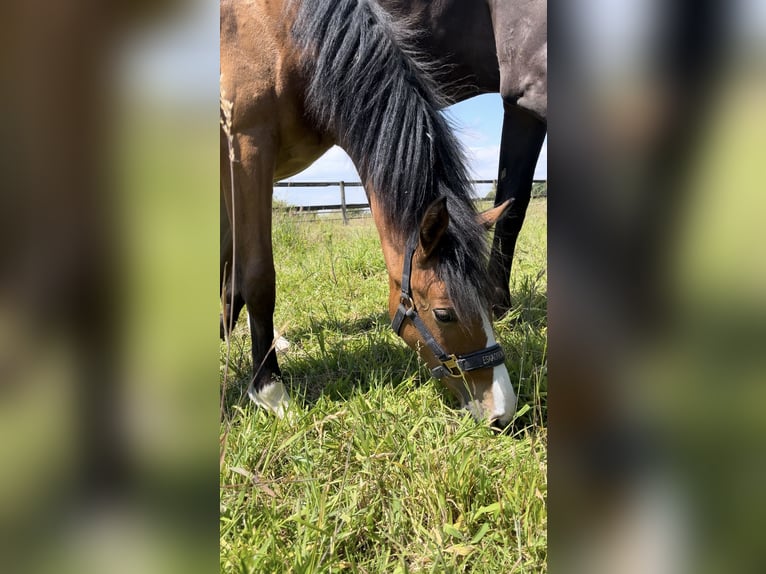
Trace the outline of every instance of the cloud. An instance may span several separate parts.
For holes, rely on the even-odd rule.
[[[493,179],[497,178],[499,160],[500,144],[495,145],[477,146],[465,146],[466,155],[469,165],[469,170],[470,176],[474,179]],[[534,175],[534,179],[547,179],[547,136],[546,136],[539,156]]]
[[[489,146],[466,147],[465,149],[469,167],[469,174],[474,179],[494,179],[497,177],[500,145],[487,145]]]
[[[460,141],[464,148],[478,147],[485,146],[492,144],[499,144],[499,137],[495,137],[483,130],[477,121],[472,126],[462,122],[455,118],[450,118],[450,124],[455,134]]]
[[[351,159],[344,150],[337,146],[333,146],[322,156],[310,166],[301,172],[287,179],[286,181],[347,181],[352,182],[361,181],[358,173]]]
[[[339,146],[334,146],[309,167],[295,176],[290,177],[287,181],[344,181],[353,182],[361,180],[351,158]],[[476,145],[476,141],[486,138],[478,138],[476,133],[459,133],[458,136],[463,144],[469,166],[469,175],[474,179],[493,179],[497,178],[500,144]],[[547,179],[547,138],[546,136],[535,171],[535,179]]]
[[[340,205],[340,191],[337,185],[326,187],[298,188],[274,188],[274,198],[281,200],[293,205]],[[363,187],[347,187],[345,191],[346,199],[346,204],[360,204],[367,203],[367,199]]]
[[[546,135],[535,170],[534,179],[543,179],[547,180],[547,145],[548,141]]]

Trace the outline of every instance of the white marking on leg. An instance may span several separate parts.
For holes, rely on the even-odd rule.
[[[289,395],[281,381],[274,381],[267,383],[260,391],[255,392],[252,381],[247,392],[251,400],[257,405],[273,413],[280,418],[284,418],[290,403]]]
[[[491,420],[495,419],[503,426],[509,423],[516,409],[517,398],[512,386],[506,366],[503,364],[493,367],[493,378],[492,389],[493,405],[492,412],[484,414]],[[483,326],[487,339],[487,347],[496,344],[491,324],[487,315],[482,315]]]
[[[289,341],[280,335],[278,331],[274,330],[274,336],[275,342],[274,340],[275,351],[280,354],[285,353],[289,349],[290,345]]]

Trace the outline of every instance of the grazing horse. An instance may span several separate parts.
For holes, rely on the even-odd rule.
[[[471,200],[470,184],[459,145],[439,110],[445,106],[424,64],[410,44],[412,34],[402,21],[396,21],[373,0],[270,0],[222,0],[221,5],[221,83],[223,126],[221,133],[221,194],[227,217],[222,217],[222,265],[233,262],[231,290],[246,304],[250,320],[254,374],[247,393],[256,403],[282,415],[288,400],[272,344],[275,278],[271,238],[273,181],[301,171],[337,141],[352,158],[364,182],[389,275],[389,307],[393,328],[474,415],[504,427],[514,414],[516,399],[499,345],[495,342],[490,321],[490,285],[487,262],[486,230],[503,215],[508,203],[478,215]],[[226,301],[224,316],[234,311]]]
[[[496,317],[502,317],[511,307],[509,283],[516,242],[524,220],[530,199],[535,167],[547,130],[547,3],[543,0],[524,1],[516,0],[444,0],[437,2],[426,0],[377,0],[397,20],[406,20],[409,27],[418,31],[411,40],[417,51],[430,61],[437,63],[434,77],[449,105],[483,93],[499,93],[503,99],[504,113],[495,202],[496,207],[511,199],[507,214],[496,225],[490,260],[490,276],[493,281],[492,305]],[[235,317],[244,303],[235,291]]]
[[[414,39],[416,49],[430,60],[439,63],[437,81],[451,104],[484,93],[500,93],[505,106],[495,204],[500,205],[511,198],[509,212],[496,226],[490,261],[490,273],[495,285],[491,303],[497,317],[504,315],[511,307],[509,282],[515,245],[528,207],[536,164],[547,130],[547,0],[378,0],[397,19],[403,19],[420,32]]]

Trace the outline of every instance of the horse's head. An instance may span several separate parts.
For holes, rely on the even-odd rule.
[[[469,288],[449,288],[438,271],[446,264],[441,260],[449,246],[444,244],[450,221],[445,199],[441,198],[430,205],[423,216],[418,229],[408,240],[404,248],[386,254],[390,278],[389,308],[393,328],[409,346],[417,351],[432,370],[433,376],[440,379],[459,399],[462,407],[467,409],[478,419],[489,419],[495,426],[504,427],[510,421],[516,406],[516,397],[505,365],[502,348],[495,341],[490,320],[489,304],[475,304],[481,299],[476,291]],[[503,213],[508,205],[503,205],[478,215],[480,225],[490,227]],[[452,300],[459,297],[472,300]],[[481,254],[469,254],[475,258]]]

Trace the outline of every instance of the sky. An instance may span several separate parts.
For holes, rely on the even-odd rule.
[[[485,94],[451,106],[445,110],[465,150],[469,164],[470,174],[473,179],[495,179],[497,175],[503,118],[503,106],[499,94]],[[340,147],[334,146],[310,167],[285,181],[359,181],[359,176],[350,158]],[[275,197],[296,205],[316,205],[337,203],[339,199],[338,187],[318,188],[299,188],[275,188]],[[547,136],[535,170],[535,179],[547,179]],[[361,203],[366,201],[363,190],[359,188],[346,188],[346,199],[348,203]]]
[[[503,118],[502,102],[499,94],[485,94],[451,106],[445,111],[467,153],[471,174],[474,179],[495,179],[497,174],[499,151]],[[311,166],[299,174],[286,181],[360,181],[351,159],[336,145]],[[535,179],[547,179],[547,136],[535,172]]]
[[[150,99],[164,99],[176,102],[187,100],[197,104],[214,106],[219,95],[218,84],[218,42],[219,22],[218,5],[204,0],[195,0],[187,5],[187,10],[177,12],[173,17],[149,27],[134,37],[123,61],[127,73],[123,74],[129,84],[128,88],[143,90]],[[501,99],[498,94],[488,94],[473,98],[450,107],[446,111],[466,152],[471,176],[475,179],[496,179],[503,115]],[[293,181],[360,181],[351,159],[336,145],[306,170],[289,179]],[[275,197],[298,205],[335,203],[339,201],[339,192],[336,188],[276,188]],[[535,179],[547,179],[547,137],[535,172]],[[366,201],[362,188],[347,188],[347,202],[354,203]]]

